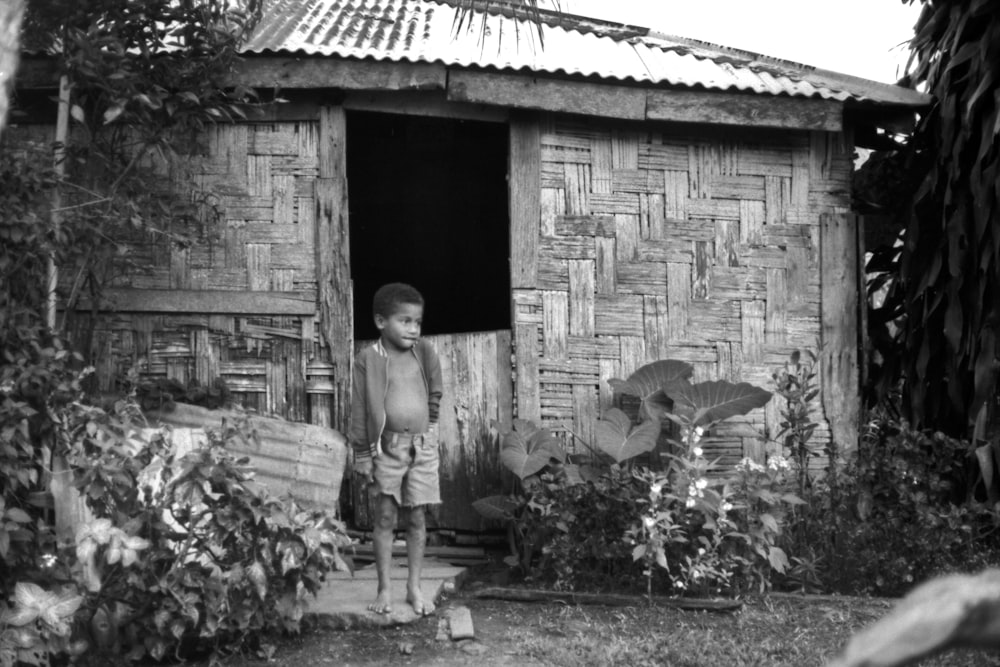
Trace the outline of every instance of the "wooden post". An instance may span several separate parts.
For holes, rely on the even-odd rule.
[[[833,440],[843,453],[857,448],[858,439],[860,405],[858,365],[858,296],[857,267],[858,261],[855,231],[846,210],[836,209],[820,216],[821,321],[822,347],[820,358],[823,407],[831,426]]]
[[[316,259],[320,314],[320,329],[332,363],[332,423],[334,428],[346,432],[351,400],[351,368],[353,353],[353,288],[350,275],[346,164],[346,121],[344,109],[338,106],[322,106],[319,118],[318,177],[316,181]]]
[[[537,254],[541,220],[541,144],[539,123],[536,114],[512,114],[510,126],[509,201],[511,232],[511,288],[536,288]]]

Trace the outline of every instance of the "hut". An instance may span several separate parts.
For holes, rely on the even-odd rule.
[[[699,379],[729,379],[767,386],[772,372],[795,349],[819,351],[818,442],[856,443],[859,414],[859,290],[862,283],[863,235],[851,210],[850,183],[855,147],[910,121],[927,99],[917,92],[636,27],[541,11],[535,21],[521,10],[490,1],[465,18],[454,4],[429,0],[272,0],[231,79],[274,97],[250,122],[213,126],[185,159],[161,166],[172,184],[211,197],[220,214],[201,242],[183,247],[157,237],[131,243],[149,269],[124,275],[114,285],[92,352],[104,382],[133,365],[147,377],[224,381],[247,406],[298,421],[345,428],[350,398],[350,364],[357,346],[374,335],[369,314],[371,293],[382,281],[403,280],[418,286],[428,298],[425,333],[436,342],[445,374],[442,527],[474,531],[481,525],[469,503],[498,490],[501,469],[492,422],[507,428],[516,416],[566,434],[571,445],[592,439],[596,420],[613,399],[606,380],[626,376],[648,361],[669,358],[691,362]],[[714,433],[711,446],[724,461],[763,456],[762,444],[737,426]],[[779,430],[775,401],[748,420],[767,435]],[[364,503],[356,502],[355,520],[366,523]]]

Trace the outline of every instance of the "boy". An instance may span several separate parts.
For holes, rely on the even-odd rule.
[[[378,582],[377,597],[368,609],[379,614],[390,614],[392,609],[390,572],[393,534],[400,505],[408,510],[406,539],[408,568],[407,601],[418,616],[433,612],[432,602],[423,600],[420,584],[421,570],[426,538],[426,506],[440,503],[438,472],[438,420],[442,389],[440,361],[432,346],[420,338],[424,299],[417,290],[403,283],[390,283],[378,289],[373,298],[373,316],[381,338],[356,356],[353,377],[350,440],[355,452],[355,472],[371,484],[378,495],[373,540]]]

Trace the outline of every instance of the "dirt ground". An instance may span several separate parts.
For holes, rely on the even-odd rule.
[[[278,667],[413,665],[493,667],[499,665],[564,665],[571,667],[618,665],[637,667],[642,665],[792,667],[820,666],[837,653],[853,632],[879,619],[894,603],[884,599],[767,597],[748,599],[738,612],[685,611],[664,607],[649,607],[640,597],[634,606],[622,607],[510,602],[474,598],[474,590],[464,589],[443,601],[439,613],[408,625],[383,629],[334,630],[311,627],[299,637],[278,641],[271,661],[231,660],[226,665],[272,665]],[[471,612],[476,638],[457,642],[439,635],[439,625],[448,607],[466,606]],[[944,654],[919,664],[928,667],[983,667],[1000,665],[997,655],[967,652]]]

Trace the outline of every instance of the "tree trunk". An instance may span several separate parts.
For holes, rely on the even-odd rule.
[[[13,88],[14,75],[18,61],[20,28],[24,11],[24,0],[4,0],[0,5],[0,136],[5,126],[9,108],[10,95]]]

